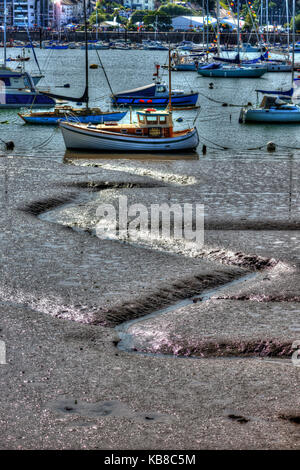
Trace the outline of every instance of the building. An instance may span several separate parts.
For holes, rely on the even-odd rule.
[[[6,20],[7,26],[12,26],[13,22],[13,0],[7,0],[6,3],[6,7],[7,11]],[[3,25],[4,23],[4,0],[0,0],[0,24]]]
[[[30,28],[36,25],[36,17],[35,0],[13,0],[13,26],[18,27],[22,27],[26,26]]]
[[[134,10],[154,10],[155,8],[155,1],[153,0],[124,0],[124,7],[133,9]]]

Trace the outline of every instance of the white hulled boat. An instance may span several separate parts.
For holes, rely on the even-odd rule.
[[[67,149],[76,149],[100,151],[109,151],[126,152],[130,151],[147,152],[177,152],[185,150],[193,150],[197,147],[199,140],[197,129],[193,128],[175,131],[173,129],[172,112],[167,110],[165,111],[158,111],[154,109],[147,109],[137,112],[138,123],[131,124],[119,124],[105,123],[97,126],[78,124],[67,122],[61,122],[60,124],[65,144]]]

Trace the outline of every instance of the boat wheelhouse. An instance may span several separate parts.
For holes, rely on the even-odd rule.
[[[38,92],[35,87],[32,77],[26,72],[14,70],[4,66],[0,67],[0,109],[28,107],[55,107],[55,100]]]

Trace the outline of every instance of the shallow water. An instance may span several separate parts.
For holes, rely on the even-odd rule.
[[[295,147],[300,149],[299,132],[299,125],[245,125],[238,122],[240,106],[251,102],[256,103],[256,88],[272,88],[280,86],[289,87],[291,78],[289,73],[269,73],[258,79],[217,79],[205,78],[194,72],[173,72],[172,77],[172,88],[197,91],[200,93],[198,102],[201,107],[196,123],[200,137],[199,154],[204,143],[208,146],[207,158],[225,157],[234,153],[236,158],[261,157],[270,158],[264,149],[258,149],[270,140],[281,146],[274,156],[279,159]],[[13,155],[34,155],[42,158],[49,157],[61,161],[65,154],[65,148],[61,132],[50,127],[24,125],[16,110],[2,110],[0,113],[1,139],[5,141],[13,140],[16,146]],[[166,64],[168,54],[164,51],[114,50],[100,51],[102,60],[114,92],[145,85],[151,83],[155,63]],[[51,87],[52,91],[72,96],[81,95],[84,88],[84,50],[47,50],[37,49],[36,53],[45,76],[39,83],[40,88]],[[90,97],[93,105],[100,105],[103,110],[108,109],[110,102],[109,97],[110,91],[105,79],[103,72],[100,68],[95,70],[90,70]],[[179,117],[184,118],[182,123],[176,123],[177,128],[189,126],[197,115],[197,111],[175,111],[174,116],[175,121]],[[36,66],[30,51],[31,59],[26,65],[28,71],[36,71]],[[89,63],[98,63],[96,51],[89,51]],[[20,49],[10,49],[8,55],[15,56],[19,53]],[[71,84],[71,88],[60,88],[67,83]],[[214,89],[209,89],[209,82],[214,82]],[[162,69],[166,81],[168,72]],[[223,102],[235,106],[222,106]],[[43,144],[52,135],[50,142]],[[294,153],[300,156],[300,150]],[[224,153],[223,146],[228,148]],[[129,120],[129,112],[125,119]]]

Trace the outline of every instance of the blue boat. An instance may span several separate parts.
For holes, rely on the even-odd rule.
[[[101,112],[100,108],[82,109],[75,109],[70,106],[56,106],[54,111],[29,113],[17,113],[27,124],[44,125],[56,125],[60,122],[64,121],[91,124],[100,124],[107,122],[119,121],[125,117],[128,111],[120,112]]]
[[[87,29],[85,26],[85,88],[83,95],[80,97],[74,97],[56,94],[48,92],[43,92],[44,96],[67,101],[86,104],[85,108],[75,108],[71,106],[56,106],[53,111],[39,112],[19,113],[19,115],[27,124],[50,125],[55,125],[62,121],[91,124],[101,124],[110,121],[118,121],[125,117],[127,111],[119,112],[110,111],[104,112],[99,108],[93,108],[89,107],[89,79],[88,52]],[[85,20],[85,24],[86,26],[86,14],[84,6]]]
[[[37,91],[31,76],[26,72],[14,70],[4,66],[0,67],[0,109],[20,108],[24,107],[45,108],[50,108],[54,107],[56,103],[54,99]]]
[[[143,107],[147,106],[164,107],[168,106],[169,102],[169,90],[168,85],[160,82],[159,70],[160,66],[156,65],[157,72],[154,74],[155,78],[155,83],[142,87],[112,94],[111,98],[113,106],[122,106]],[[180,90],[175,90],[171,92],[172,107],[174,108],[195,107],[198,99],[198,93],[190,92],[192,93],[185,93]]]
[[[166,84],[154,84],[118,93],[112,94],[111,98],[113,106],[120,106],[145,107],[150,105],[156,107],[166,107],[169,102],[169,91]],[[182,91],[172,91],[171,96],[173,108],[182,107],[192,107],[196,106],[198,98],[198,93],[191,93],[187,94]]]

